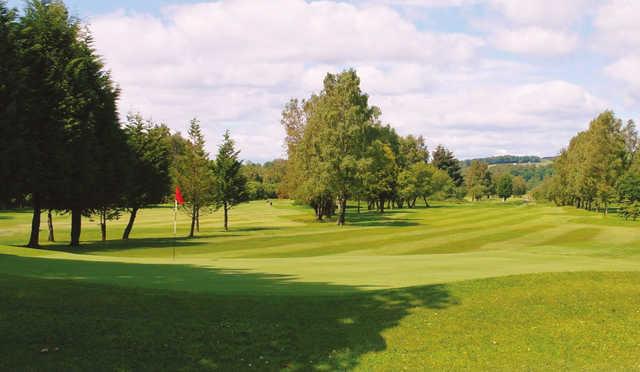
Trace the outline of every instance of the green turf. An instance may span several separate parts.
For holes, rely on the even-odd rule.
[[[222,232],[220,213],[203,216],[200,234],[197,239],[185,239],[188,216],[179,214],[179,238],[172,238],[172,209],[155,208],[142,211],[129,242],[117,241],[126,220],[109,224],[110,241],[99,242],[97,223],[84,219],[83,247],[71,252],[66,246],[69,216],[54,216],[58,243],[36,250],[19,247],[26,240],[31,214],[26,212],[0,212],[0,357],[0,370],[36,369],[85,370],[97,365],[107,370],[252,369],[359,369],[363,370],[470,369],[512,370],[517,369],[639,369],[637,353],[640,325],[640,230],[636,223],[574,209],[520,202],[442,203],[429,208],[393,210],[383,214],[349,211],[349,225],[341,228],[331,223],[316,223],[308,209],[277,200],[272,206],[264,202],[247,203],[231,211],[231,232]]]

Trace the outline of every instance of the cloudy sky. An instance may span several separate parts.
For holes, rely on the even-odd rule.
[[[224,129],[230,129],[246,159],[262,161],[283,155],[280,111],[290,97],[304,98],[320,89],[323,75],[350,67],[356,68],[372,104],[381,107],[384,121],[393,125],[401,134],[423,134],[431,147],[442,142],[462,158],[504,154],[554,155],[601,110],[612,109],[623,119],[640,118],[640,0],[397,0],[347,1],[259,0],[187,1],[174,0],[106,1],[67,0],[72,12],[90,25],[98,49],[122,90],[120,112],[136,111],[183,132],[190,118],[199,117],[213,152]]]

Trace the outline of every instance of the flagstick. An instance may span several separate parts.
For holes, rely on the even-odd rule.
[[[175,246],[177,242],[177,207],[178,203],[177,200],[174,200],[174,236],[173,255],[173,260],[175,260]]]

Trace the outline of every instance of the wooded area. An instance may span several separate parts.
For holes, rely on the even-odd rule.
[[[82,216],[98,217],[104,241],[107,221],[119,217],[124,210],[131,213],[122,238],[127,239],[131,233],[138,210],[146,206],[166,201],[173,184],[179,184],[184,189],[193,218],[191,236],[197,224],[201,207],[205,205],[223,209],[226,216],[232,206],[245,199],[245,179],[239,170],[241,163],[229,133],[225,134],[216,160],[210,160],[204,149],[204,139],[196,118],[191,123],[188,140],[173,132],[165,125],[146,120],[139,114],[129,114],[125,124],[121,125],[117,108],[119,91],[93,47],[91,36],[77,19],[71,17],[62,2],[30,1],[18,17],[16,11],[7,8],[5,2],[0,2],[0,47],[3,57],[0,62],[0,159],[0,207],[33,207],[33,215],[28,247],[38,247],[42,212],[47,211],[49,239],[54,240],[52,210],[72,215],[71,246],[79,246]]]

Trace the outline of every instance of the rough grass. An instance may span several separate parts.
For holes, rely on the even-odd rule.
[[[91,284],[83,281],[38,279],[0,275],[0,370],[339,370],[352,369],[365,371],[414,370],[637,370],[640,366],[638,351],[640,335],[640,273],[592,273],[529,274],[528,275],[335,296],[274,296],[214,295]]]
[[[18,247],[27,237],[30,219],[29,212],[0,212],[0,370],[265,370],[399,370],[403,369],[578,370],[639,369],[640,309],[640,231],[635,223],[568,208],[520,203],[437,204],[432,208],[393,210],[386,214],[349,212],[350,224],[341,229],[330,223],[315,223],[309,210],[278,200],[271,205],[256,201],[231,210],[231,232],[222,232],[220,214],[205,215],[197,239],[184,239],[188,225],[187,216],[181,213],[179,237],[172,237],[172,211],[169,207],[143,210],[128,243],[117,240],[127,219],[109,224],[110,241],[99,242],[97,223],[84,220],[83,248],[69,252],[65,240],[68,235],[68,216],[55,216],[57,243],[35,250]]]

